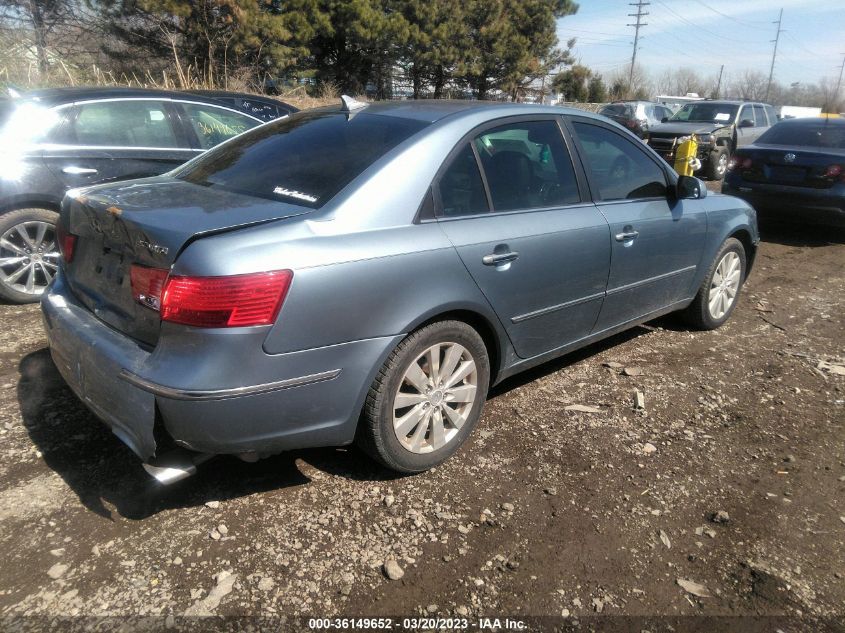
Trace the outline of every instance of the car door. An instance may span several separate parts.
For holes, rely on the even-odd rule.
[[[690,297],[692,283],[702,255],[707,227],[706,215],[702,205],[690,200],[676,200],[672,195],[674,182],[659,161],[645,148],[601,122],[573,116],[570,121],[575,137],[579,154],[588,173],[592,195],[611,228],[608,238],[611,251],[611,262],[605,299],[594,331],[599,332],[639,318]]]
[[[194,148],[201,150],[206,150],[263,123],[257,118],[225,107],[196,102],[175,101],[174,105],[179,111],[179,115]]]
[[[476,130],[455,149],[434,184],[438,222],[506,329],[518,357],[527,358],[564,346],[589,335],[603,302],[610,256],[607,222],[587,197],[584,176],[577,173],[559,121],[555,117],[507,119]]]
[[[189,142],[174,120],[172,108],[167,101],[156,99],[110,99],[74,104],[62,143],[45,146],[43,157],[48,166],[67,188],[82,186],[101,182],[154,176],[168,171],[198,154],[198,150],[189,146]]]
[[[743,104],[740,108],[737,120],[736,132],[737,140],[737,147],[741,147],[752,144],[765,128],[760,128],[757,122],[754,109],[752,104]],[[765,126],[765,118],[763,124]]]

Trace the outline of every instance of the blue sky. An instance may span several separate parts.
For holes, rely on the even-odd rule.
[[[643,19],[649,24],[642,29],[637,61],[654,76],[666,69],[684,66],[695,68],[705,75],[717,75],[723,63],[728,82],[748,68],[768,74],[779,9],[784,8],[782,27],[786,32],[781,35],[775,69],[775,78],[782,83],[802,82],[813,83],[826,76],[835,82],[845,51],[845,2],[841,0],[651,0],[651,5],[645,8],[650,14]],[[562,44],[572,37],[577,37],[575,55],[581,62],[607,77],[630,64],[634,29],[625,25],[636,21],[626,15],[636,10],[627,3],[635,0],[580,0],[578,13],[558,20],[558,36]]]

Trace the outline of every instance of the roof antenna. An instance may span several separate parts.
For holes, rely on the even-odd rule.
[[[341,95],[342,105],[342,111],[347,113],[347,122],[360,110],[368,106],[368,103],[359,101],[354,98],[347,95]]]

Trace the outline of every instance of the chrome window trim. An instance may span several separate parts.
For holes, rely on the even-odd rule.
[[[118,376],[125,381],[143,390],[158,396],[179,400],[198,401],[219,400],[260,394],[332,380],[341,373],[341,369],[337,369],[309,375],[256,385],[213,390],[201,390],[183,389],[166,386],[143,378],[124,368]]]

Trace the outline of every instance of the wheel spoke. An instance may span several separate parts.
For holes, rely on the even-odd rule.
[[[711,314],[714,318],[719,318],[720,315],[717,312],[719,306],[721,295],[720,290],[717,290],[715,294],[711,294],[709,305],[709,310]]]
[[[28,268],[29,272],[25,286],[26,292],[31,293],[34,289],[34,285],[36,269],[34,264],[30,264]]]
[[[722,292],[721,295],[720,312],[720,316],[726,314],[728,307],[728,298],[726,292]]]
[[[451,374],[447,381],[444,382],[444,388],[449,389],[456,385],[475,370],[475,364],[473,360],[468,360],[461,364],[456,371]]]
[[[35,248],[35,244],[34,244],[25,227],[25,225],[17,225],[15,228],[17,232],[25,242],[30,248]]]
[[[21,265],[17,270],[6,277],[5,280],[6,283],[11,284],[16,283],[27,271],[31,267],[28,265]]]
[[[34,242],[35,247],[41,247],[43,244],[44,237],[49,226],[46,223],[40,222],[37,226],[36,236]]]
[[[437,344],[428,349],[426,353],[429,374],[433,384],[436,385],[440,378],[440,363],[441,345]]]
[[[427,413],[430,409],[424,408],[422,404],[418,404],[406,414],[394,422],[394,428],[398,437],[403,438],[407,436]]]
[[[465,417],[460,414],[447,403],[443,403],[442,409],[447,419],[452,426],[456,429],[460,429],[463,425],[465,421]]]
[[[394,401],[394,409],[403,409],[423,402],[427,399],[425,395],[420,393],[415,393],[399,392]]]
[[[429,378],[424,372],[417,362],[412,362],[405,375],[404,379],[421,393],[425,392],[429,385]]]
[[[446,351],[443,363],[441,367],[441,376],[451,376],[458,364],[464,351],[462,346],[455,344],[448,346]]]
[[[418,425],[416,430],[410,440],[410,446],[412,451],[419,452],[430,425],[431,415],[431,410],[429,408]]]
[[[18,256],[16,257],[10,257],[0,258],[0,266],[4,266],[18,264],[22,264],[26,258],[23,256]]]
[[[446,444],[446,440],[442,414],[439,408],[433,411],[431,418],[431,433],[430,442],[433,450],[437,450]]]
[[[52,282],[53,276],[47,268],[44,262],[42,261],[43,262],[39,262],[40,267],[46,279],[46,283],[49,284],[51,280]]]
[[[21,248],[7,239],[5,238],[0,238],[0,247],[10,250],[19,255],[25,256],[27,255],[24,249]]]
[[[468,403],[474,401],[476,390],[476,385],[461,385],[463,386],[453,388],[448,391],[446,396],[447,402],[464,403]]]

